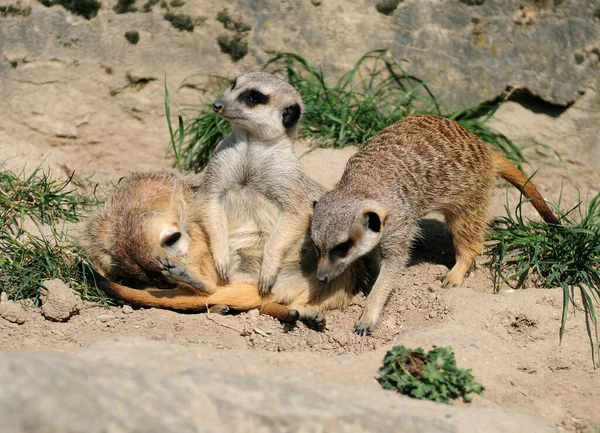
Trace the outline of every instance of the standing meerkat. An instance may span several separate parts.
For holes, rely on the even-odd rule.
[[[293,151],[293,142],[303,110],[302,99],[297,90],[287,82],[269,73],[255,72],[241,75],[234,80],[223,96],[214,102],[213,111],[232,124],[232,130],[217,147],[204,172],[203,215],[218,276],[223,283],[227,283],[232,265],[230,245],[234,247],[239,241],[239,235],[233,228],[237,227],[244,233],[251,227],[257,234],[256,242],[262,244],[262,256],[258,280],[261,295],[266,296],[274,285],[286,254],[304,237],[312,212],[312,203],[324,193],[324,188],[310,179]]]
[[[454,243],[456,263],[443,280],[445,285],[456,285],[462,282],[475,257],[481,254],[488,221],[488,208],[496,177],[499,175],[522,191],[546,222],[555,224],[559,221],[532,183],[503,156],[490,150],[480,139],[454,121],[431,115],[408,117],[388,127],[366,142],[348,162],[342,177],[336,188],[323,196],[315,205],[311,229],[311,236],[319,255],[317,277],[322,281],[332,280],[358,259],[374,250],[379,252],[381,259],[380,273],[367,299],[365,308],[359,321],[355,326],[355,333],[362,335],[371,331],[377,322],[391,292],[397,286],[407,262],[411,243],[418,233],[418,220],[430,211],[442,211]]]

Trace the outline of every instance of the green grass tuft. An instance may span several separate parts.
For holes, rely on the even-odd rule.
[[[309,139],[317,146],[344,147],[348,145],[360,145],[387,126],[409,115],[427,113],[441,115],[455,119],[496,149],[504,153],[519,166],[524,160],[519,147],[506,137],[490,129],[486,123],[499,106],[480,106],[450,114],[422,80],[406,73],[398,60],[386,50],[374,50],[362,56],[353,67],[332,84],[322,71],[314,67],[307,59],[292,53],[279,53],[265,63],[262,68],[287,80],[298,89],[302,96],[306,109],[299,132],[300,137]],[[202,170],[216,144],[229,130],[229,125],[210,110],[210,105],[205,104],[206,110],[184,118],[185,143],[176,157],[176,164],[186,170]],[[230,82],[227,78],[219,77],[224,84]]]
[[[426,354],[421,348],[411,350],[403,346],[395,346],[384,356],[383,365],[380,369],[378,381],[385,389],[394,390],[411,397],[443,403],[447,403],[451,400],[462,397],[463,401],[470,402],[471,398],[469,394],[474,393],[481,395],[484,389],[482,385],[476,382],[470,370],[457,368],[454,353],[450,347],[440,348],[435,348]]]
[[[590,335],[596,342],[595,347],[598,347],[598,334],[597,319],[594,303],[600,303],[600,194],[597,194],[585,208],[581,203],[563,213],[557,205],[553,205],[561,221],[561,225],[550,225],[540,221],[524,221],[520,207],[525,201],[519,203],[512,216],[507,205],[507,216],[494,219],[494,228],[488,238],[487,254],[491,257],[487,264],[493,268],[497,290],[502,283],[514,288],[522,287],[528,278],[534,278],[542,288],[561,288],[563,293],[563,310],[559,335],[561,342],[566,327],[569,304],[576,308],[574,296],[579,292]]]
[[[73,176],[64,181],[56,181],[51,179],[48,173],[41,171],[39,167],[27,176],[22,173],[16,174],[0,166],[0,248],[3,253],[0,257],[0,292],[4,291],[12,300],[31,299],[39,306],[41,284],[46,280],[58,278],[69,284],[85,299],[97,301],[106,301],[107,297],[92,284],[88,284],[85,276],[89,265],[84,253],[67,234],[65,224],[80,221],[84,211],[95,204],[97,200],[75,193]]]

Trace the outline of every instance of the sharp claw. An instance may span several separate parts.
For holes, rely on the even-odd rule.
[[[354,334],[360,336],[365,336],[370,334],[372,328],[368,325],[359,324],[355,325]]]

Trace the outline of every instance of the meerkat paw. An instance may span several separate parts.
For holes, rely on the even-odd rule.
[[[215,314],[224,315],[228,314],[230,311],[230,307],[226,305],[217,304],[210,307],[209,307],[208,311]]]
[[[379,315],[373,312],[367,308],[363,313],[361,317],[358,322],[356,322],[354,329],[354,335],[365,336],[371,334],[375,326],[378,321]]]
[[[229,278],[229,272],[230,264],[228,259],[215,259],[215,268],[217,273],[218,281],[219,285],[227,285],[230,283]]]
[[[202,280],[193,275],[191,271],[183,265],[170,258],[164,258],[158,257],[158,261],[162,274],[171,280],[177,282],[182,282],[188,284],[193,287],[206,293],[210,293]]]
[[[305,311],[300,311],[300,319],[311,329],[318,331],[324,331],[326,324],[326,319],[324,315],[320,312],[315,310],[309,310]]]
[[[259,289],[259,294],[263,297],[264,297],[270,294],[273,287],[275,283],[277,276],[273,275],[265,276],[261,274],[259,277],[258,285]]]
[[[442,278],[442,288],[446,289],[449,288],[456,287],[462,284],[464,277],[457,277],[453,275],[451,270],[446,276]]]
[[[354,329],[354,333],[355,335],[364,336],[371,334],[375,324],[367,321],[359,320],[355,325]]]

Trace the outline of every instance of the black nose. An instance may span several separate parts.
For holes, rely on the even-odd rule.
[[[319,281],[326,283],[328,282],[329,276],[326,274],[319,272],[318,271],[316,276]]]
[[[214,112],[218,113],[223,108],[223,104],[218,100],[214,102],[212,107]]]

